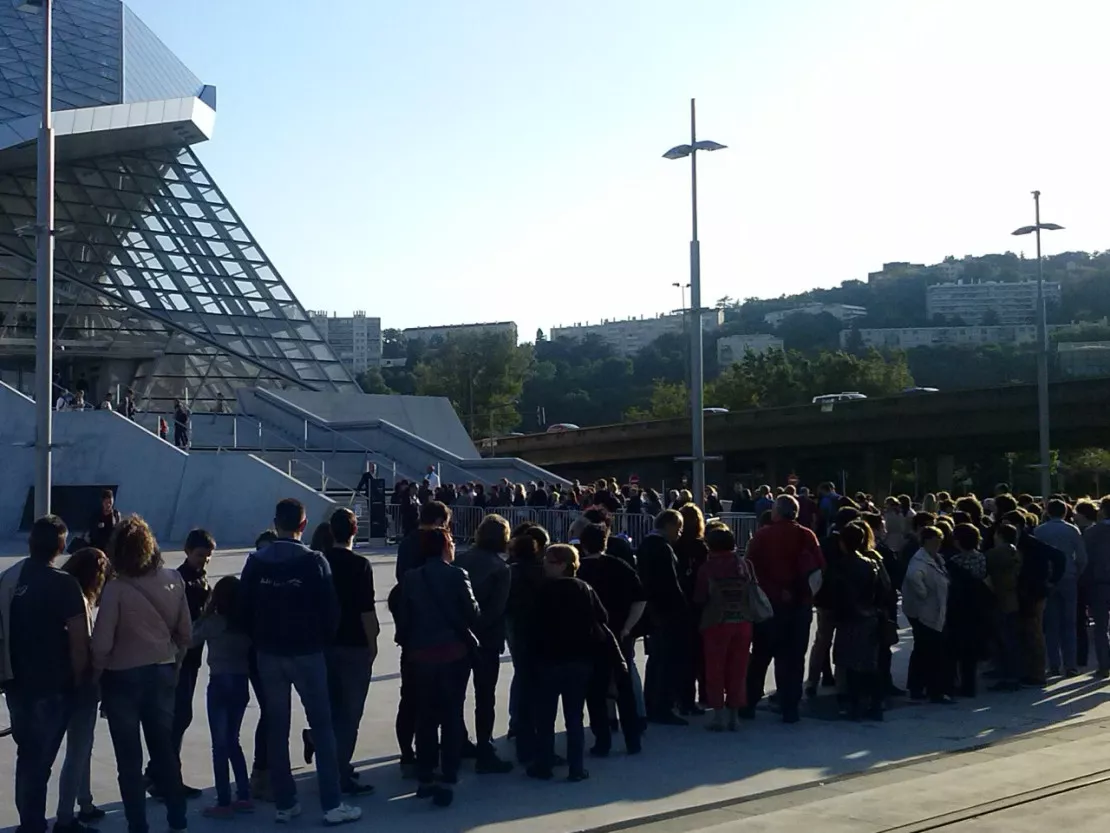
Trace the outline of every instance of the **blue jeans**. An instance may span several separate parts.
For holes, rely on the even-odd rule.
[[[5,693],[11,722],[12,736],[16,745],[15,788],[15,802],[20,819],[19,830],[23,833],[43,833],[47,830],[46,811],[48,785],[52,768],[64,737],[72,706],[72,695],[60,693],[46,696],[20,693],[14,686]]]
[[[66,731],[66,752],[60,775],[57,819],[64,824],[73,821],[75,804],[83,809],[94,804],[91,792],[91,756],[98,713],[99,699],[99,686],[88,684],[78,689],[75,694],[73,707]]]
[[[1044,627],[1048,666],[1055,670],[1077,668],[1077,580],[1073,575],[1062,579],[1049,593],[1044,616]]]
[[[305,711],[316,750],[316,772],[322,810],[326,813],[340,804],[341,796],[338,763],[329,697],[326,662],[323,652],[296,656],[283,656],[259,652],[257,656],[258,667],[265,694],[267,721],[270,778],[277,810],[290,809],[297,801],[296,787],[291,771],[289,752],[289,738],[291,718],[291,691],[296,689]]]
[[[229,765],[234,774],[237,800],[250,799],[249,776],[243,751],[240,742],[240,730],[249,699],[249,676],[245,674],[211,674],[207,690],[207,707],[212,746],[214,781],[217,794],[217,805],[226,806],[231,804]]]
[[[583,712],[588,688],[594,666],[593,661],[572,661],[555,663],[539,663],[536,668],[534,697],[536,704],[537,764],[543,769],[551,769],[554,761],[554,743],[555,723],[560,697],[562,701],[566,737],[568,766],[571,776],[584,772],[584,748],[585,744]]]
[[[642,680],[638,666],[635,660],[635,651],[636,639],[630,639],[628,643],[629,651],[627,656],[630,674],[632,689],[636,704],[636,709],[638,717],[642,718],[646,717],[646,707]]]
[[[165,798],[168,826],[174,830],[186,829],[185,800],[182,788],[179,760],[173,748],[172,733],[176,686],[176,670],[173,664],[143,666],[121,671],[105,671],[101,682],[103,710],[107,718],[116,758],[120,792],[130,833],[147,833],[146,796],[142,765],[143,757],[141,730],[146,739],[152,767]]]

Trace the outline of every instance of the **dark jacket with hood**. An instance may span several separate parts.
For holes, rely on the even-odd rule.
[[[339,622],[340,608],[329,564],[324,556],[297,540],[282,538],[250,556],[242,572],[240,590],[241,614],[245,629],[259,652],[283,656],[297,656],[322,652],[332,644]]]

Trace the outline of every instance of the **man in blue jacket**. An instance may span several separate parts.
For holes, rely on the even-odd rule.
[[[291,689],[295,687],[304,708],[315,742],[318,788],[326,825],[358,821],[362,810],[342,803],[339,768],[329,698],[325,650],[331,645],[339,624],[339,603],[326,557],[304,545],[300,540],[307,521],[304,507],[298,500],[286,499],[277,504],[274,522],[278,540],[248,557],[241,578],[240,599],[242,620],[256,647],[259,671],[267,704],[269,766],[278,822],[287,822],[301,814],[289,758]]]

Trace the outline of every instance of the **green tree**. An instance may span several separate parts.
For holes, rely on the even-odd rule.
[[[393,392],[386,383],[380,370],[376,367],[371,367],[356,376],[356,381],[364,393],[371,394],[389,394]]]
[[[419,395],[445,396],[449,399],[473,437],[485,436],[492,425],[494,432],[505,433],[520,423],[520,416],[513,405],[519,398],[532,363],[532,345],[516,345],[508,335],[488,334],[474,336],[451,336],[429,350],[414,368],[415,392]]]
[[[387,329],[382,332],[382,354],[383,358],[391,358],[393,359],[406,357],[407,353],[406,342],[400,329]]]
[[[651,393],[650,402],[647,408],[632,406],[625,414],[625,421],[640,421],[658,419],[671,419],[685,416],[688,412],[689,392],[685,384],[659,379],[654,382]]]

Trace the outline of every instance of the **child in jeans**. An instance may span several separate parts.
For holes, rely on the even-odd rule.
[[[207,642],[210,677],[207,692],[207,708],[211,734],[214,774],[217,802],[202,813],[208,818],[231,818],[237,813],[253,811],[246,761],[240,744],[239,733],[249,699],[249,655],[251,644],[249,636],[237,628],[236,604],[239,591],[239,578],[226,575],[217,583],[201,618],[194,626],[194,643]],[[229,777],[229,764],[234,775],[237,800],[232,801]]]

